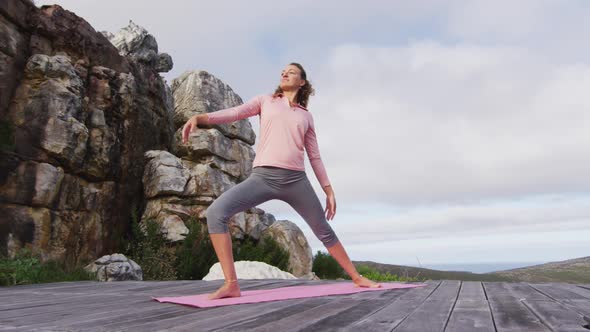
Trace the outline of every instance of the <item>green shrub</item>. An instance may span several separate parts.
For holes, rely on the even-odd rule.
[[[203,224],[194,218],[191,218],[185,223],[190,232],[186,236],[181,245],[177,246],[176,259],[176,268],[178,280],[200,280],[208,273],[211,266],[218,261],[212,244],[209,236],[204,230]]]
[[[324,279],[328,279],[349,278],[345,271],[339,264],[330,254],[322,252],[318,250],[316,255],[313,258],[312,270],[319,278]]]
[[[237,261],[243,260],[264,262],[280,269],[280,270],[292,273],[292,270],[288,268],[288,263],[290,255],[289,251],[282,248],[276,240],[267,235],[262,237],[260,240],[256,240],[245,234],[244,239],[232,241],[233,252],[234,260]]]
[[[124,254],[141,266],[143,273],[143,280],[176,280],[175,261],[175,252],[174,247],[165,237],[161,232],[161,228],[158,222],[153,219],[144,219],[141,226],[138,222],[137,215],[132,209],[131,228],[131,238],[123,242],[127,244],[123,251]]]
[[[189,232],[183,241],[182,245],[178,247],[177,256],[177,276],[181,279],[199,280],[209,273],[211,266],[218,262],[218,259],[206,228],[202,223],[192,217],[186,224],[189,229]],[[243,239],[232,238],[232,252],[234,261],[240,261],[244,260],[265,262],[282,270],[291,272],[288,268],[289,252],[281,248],[279,244],[273,239],[269,237],[265,237],[261,240],[256,240],[246,234]]]
[[[317,251],[317,253],[313,259],[312,271],[319,277],[322,279],[336,279],[341,278],[350,280],[351,278],[331,255]],[[356,267],[357,272],[370,280],[386,282],[391,281],[421,281],[421,278],[400,276],[388,272],[382,273],[366,265],[360,265]]]
[[[65,281],[90,280],[94,280],[94,274],[84,270],[83,266],[79,266],[67,267],[62,263],[53,260],[49,260],[41,263],[41,257],[33,253],[30,248],[25,247],[16,252],[15,258],[3,257],[0,258],[0,286],[6,286]]]
[[[146,233],[142,232],[136,218],[136,213],[132,213],[131,237],[120,241],[125,244],[124,254],[142,266],[144,274],[144,280],[200,280],[208,273],[210,269],[218,260],[206,228],[200,221],[192,217],[184,223],[189,230],[184,239],[174,244],[169,243],[161,233],[159,225],[155,220],[148,219],[144,220]],[[232,249],[234,261],[245,260],[265,262],[282,270],[291,272],[288,268],[289,252],[282,249],[276,241],[269,237],[265,237],[261,240],[255,240],[247,235],[242,239],[232,239]]]

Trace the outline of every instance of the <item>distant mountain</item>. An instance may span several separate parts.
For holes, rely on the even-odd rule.
[[[507,281],[516,282],[520,281],[529,282],[558,282],[581,283],[590,283],[590,256],[557,262],[553,262],[514,269],[484,273],[474,273],[463,271],[444,271],[422,268],[399,265],[383,264],[370,261],[353,261],[354,266],[366,265],[382,273],[388,272],[399,276],[416,277],[421,279],[442,280],[483,281]]]
[[[528,282],[557,282],[580,283],[590,283],[590,256],[554,262],[501,271],[496,271],[488,274]]]
[[[388,272],[399,276],[408,277],[415,277],[420,279],[443,280],[443,279],[450,280],[477,281],[513,281],[511,278],[499,275],[481,274],[461,271],[443,271],[431,269],[399,265],[383,264],[370,261],[353,261],[353,263],[357,268],[362,265],[368,266],[382,273]]]

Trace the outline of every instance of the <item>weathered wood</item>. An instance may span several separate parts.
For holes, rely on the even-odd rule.
[[[457,299],[461,282],[460,281],[444,280],[436,290],[413,312],[397,326],[392,331],[443,331],[450,316],[453,307]]]
[[[312,308],[324,303],[333,301],[333,298],[345,298],[349,302],[369,296],[378,292],[367,292],[365,293],[349,294],[345,296],[341,295],[329,296],[318,298],[294,299],[285,301],[276,301],[274,305],[270,304],[272,311],[265,311],[255,307],[251,310],[262,314],[248,317],[247,312],[241,310],[235,319],[229,319],[228,313],[215,312],[215,319],[212,319],[207,316],[191,315],[191,320],[187,323],[181,316],[177,319],[173,318],[169,321],[161,321],[155,322],[159,328],[163,329],[170,328],[170,323],[183,324],[181,325],[171,325],[179,329],[206,331],[219,329],[225,331],[237,330],[238,331],[250,330],[254,327],[261,325],[266,321],[272,322],[286,316],[286,313],[296,313],[304,311],[307,308]],[[137,329],[139,331],[151,331],[154,326],[141,325],[133,327],[130,331]],[[280,331],[287,331],[285,327],[281,327]],[[260,304],[249,304],[246,306],[255,306]],[[305,317],[306,321],[309,318]]]
[[[427,281],[427,286],[423,287],[413,288],[402,294],[394,301],[390,304],[386,305],[382,309],[367,317],[362,318],[357,322],[350,325],[350,330],[367,331],[387,331],[392,329],[410,314],[430,296],[440,285],[441,281]]]
[[[369,292],[207,308],[200,308],[154,301],[151,296],[177,296],[208,293],[220,287],[223,281],[182,280],[178,281],[138,281],[106,282],[86,281],[14,286],[0,288],[0,330],[27,331],[205,331],[439,331],[589,331],[582,326],[590,324],[590,286],[563,283],[515,283],[493,282],[427,281],[425,287]],[[251,280],[240,280],[241,290],[266,289],[288,286],[335,282],[327,280]]]
[[[120,313],[121,308],[130,307],[137,311],[154,309],[157,310],[165,305],[171,308],[186,307],[168,303],[160,303],[154,300],[148,295],[134,293],[127,295],[127,303],[115,303],[110,306],[101,306],[92,310],[76,311],[76,315],[62,315],[59,320],[52,320],[56,323],[65,324],[72,324],[81,321],[98,321],[102,323],[109,322]],[[198,281],[194,281],[191,283],[180,286],[183,287],[192,286],[192,284],[199,285],[200,291],[194,293],[203,293],[216,290],[222,283],[222,281],[213,283]],[[265,286],[265,280],[260,280],[241,286],[242,290],[257,289]],[[39,325],[29,325],[32,327],[42,327],[45,321],[38,321],[34,316],[29,318],[35,321],[31,323],[42,323]],[[175,295],[170,292],[166,296],[172,296],[187,295],[180,293]],[[166,289],[160,290],[157,291],[166,293]],[[208,290],[203,291],[204,287]],[[151,295],[155,297],[160,295]]]
[[[590,300],[590,298],[583,295],[584,289],[573,285],[563,284],[562,285],[555,283],[547,284],[549,283],[538,284],[534,283],[529,285],[538,291],[551,298],[558,300]],[[586,295],[590,296],[590,291],[586,290],[589,293]]]
[[[481,282],[462,282],[458,299],[452,311],[451,316],[444,331],[449,332],[476,331],[496,331],[494,325],[490,308]]]
[[[123,322],[126,330],[133,328],[143,331],[154,329],[165,329],[178,326],[170,325],[170,320],[179,317],[181,322],[186,323],[187,321],[185,315],[194,311],[203,310],[200,308],[189,308],[189,310],[183,314],[167,314],[163,316],[156,316],[146,319],[144,317],[132,318]],[[257,280],[256,283],[251,283],[244,286],[243,284],[248,282],[241,281],[241,290],[258,289],[269,289],[293,285],[306,284],[306,281],[280,280],[263,281]],[[227,320],[227,315],[220,316],[207,314],[205,317],[208,322],[207,329],[218,325],[227,325],[232,323]],[[292,305],[292,302],[286,301],[282,301],[283,303],[268,304],[273,310],[284,305]],[[109,324],[102,325],[108,328],[119,329],[121,322],[119,321]],[[194,317],[192,319],[188,321],[189,325],[185,328],[192,328],[192,325],[195,324]],[[217,289],[221,285],[223,281],[218,281],[213,290]],[[197,325],[201,325],[200,320],[196,320]],[[251,307],[260,304],[250,304]],[[197,326],[200,331],[202,326]],[[261,309],[251,309],[256,311]],[[211,318],[215,318],[212,322]]]
[[[334,315],[344,318],[351,313],[349,309],[357,307],[364,302],[379,298],[385,292],[368,292],[355,294],[332,296],[327,296],[319,298],[312,298],[300,305],[299,311],[283,310],[277,311],[271,315],[265,315],[263,318],[256,321],[248,321],[224,327],[223,330],[232,331],[242,331],[246,330],[250,331],[301,331],[306,327],[313,326],[320,321],[328,318]],[[319,299],[312,302],[311,299]]]
[[[264,317],[276,315],[276,312],[287,308],[305,306],[305,303],[312,299],[307,298],[302,299],[293,299],[282,301],[257,303],[242,305],[242,309],[238,310],[227,307],[211,308],[212,310],[208,312],[199,312],[198,310],[185,317],[172,318],[155,322],[157,329],[152,329],[152,326],[148,326],[144,324],[126,327],[126,331],[162,331],[172,329],[182,331],[210,331],[219,330],[224,331],[226,326],[234,324],[239,324],[248,321],[256,321]],[[321,300],[326,302],[326,299]]]
[[[578,287],[574,285],[562,283],[553,283],[549,284],[530,284],[539,291],[543,293],[557,302],[576,312],[581,315],[590,317],[590,299],[585,296],[585,291],[582,291],[583,288]]]
[[[553,284],[530,284],[529,286],[548,297],[546,301],[524,301],[525,304],[548,326],[555,330],[562,331],[589,331],[583,327],[585,324],[584,316],[587,312],[576,307],[576,302],[589,302],[585,297]]]
[[[578,299],[583,299],[590,300],[590,290],[583,287],[577,286],[579,285],[564,283],[552,283],[549,288],[555,287],[556,288],[565,289],[571,291],[571,292],[576,294],[582,298],[575,298]]]
[[[536,332],[551,331],[547,326],[543,324],[537,316],[526,306],[521,302],[527,298],[522,296],[530,296],[531,300],[543,300],[545,297],[535,292],[522,290],[522,286],[527,286],[526,284],[515,287],[510,287],[508,283],[500,282],[482,282],[486,292],[497,331],[534,331]]]
[[[367,295],[375,295],[374,298],[367,298],[360,301],[357,300],[353,306],[336,314],[324,318],[312,324],[305,327],[300,331],[333,331],[347,329],[349,326],[357,321],[378,311],[384,306],[396,300],[400,296],[411,289],[398,289],[381,292],[372,292]],[[387,294],[387,298],[383,296]]]

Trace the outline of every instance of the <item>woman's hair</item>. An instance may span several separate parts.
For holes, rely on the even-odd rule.
[[[315,91],[310,82],[307,78],[306,73],[301,64],[293,62],[288,65],[293,65],[299,68],[301,72],[301,78],[305,80],[306,83],[299,89],[295,98],[296,102],[304,107],[307,107],[310,95],[314,95]],[[275,90],[272,97],[276,97],[283,92],[282,87],[281,89],[280,84]]]

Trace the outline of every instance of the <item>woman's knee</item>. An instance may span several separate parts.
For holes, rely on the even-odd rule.
[[[337,236],[333,230],[326,232],[318,236],[318,238],[323,244],[326,248],[329,248],[336,244],[339,240]]]
[[[228,231],[227,222],[228,224],[229,217],[222,205],[215,203],[218,201],[214,201],[207,209],[205,213],[206,215],[208,229],[209,233],[224,233]]]

